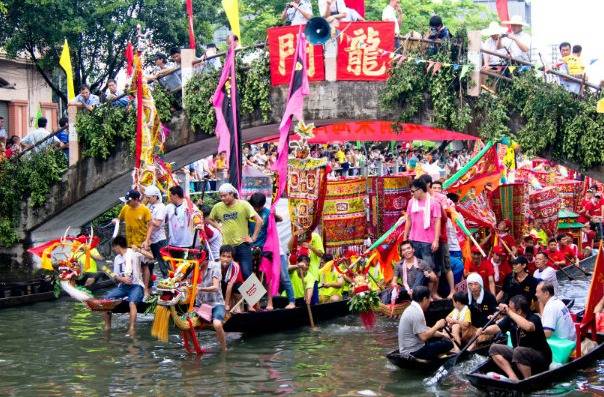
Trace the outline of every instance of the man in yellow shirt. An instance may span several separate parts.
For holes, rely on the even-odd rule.
[[[145,240],[149,223],[151,219],[151,215],[150,211],[141,201],[141,194],[135,190],[131,190],[122,198],[119,199],[125,203],[117,218],[113,219],[114,224],[124,220],[126,228],[126,237],[128,246],[135,246],[140,247]]]

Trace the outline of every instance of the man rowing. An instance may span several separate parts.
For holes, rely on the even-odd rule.
[[[487,327],[484,331],[480,330],[477,333],[493,335],[502,332],[510,332],[512,347],[501,344],[493,344],[489,350],[489,355],[495,363],[505,374],[510,380],[515,382],[520,379],[511,365],[515,365],[524,380],[534,374],[547,370],[552,360],[552,352],[547,342],[540,318],[530,311],[529,302],[523,295],[517,295],[510,299],[509,306],[505,304],[498,305],[502,314],[507,315],[496,324]]]
[[[430,296],[430,290],[424,286],[417,286],[413,288],[412,297],[413,300],[403,313],[400,319],[398,330],[399,352],[403,355],[425,360],[431,360],[444,353],[451,351],[453,344],[441,330],[445,327],[446,323],[445,319],[438,320],[434,326],[430,327],[427,326],[424,312],[428,309],[431,301]]]

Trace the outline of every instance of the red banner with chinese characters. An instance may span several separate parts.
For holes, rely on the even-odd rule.
[[[394,49],[394,22],[355,22],[353,23],[339,23],[341,31],[338,42],[337,67],[337,80],[386,80],[388,76],[389,63],[391,58],[391,54]]]
[[[267,31],[269,51],[271,82],[273,86],[281,85],[290,83],[292,67],[297,41],[297,36],[301,26],[270,27]],[[307,61],[308,77],[310,81],[319,81],[325,79],[325,73],[323,53],[323,49],[321,45],[314,45],[308,44],[307,51]],[[305,26],[301,27],[303,32]]]

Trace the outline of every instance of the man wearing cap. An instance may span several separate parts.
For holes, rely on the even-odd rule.
[[[508,275],[504,280],[502,289],[497,296],[497,301],[501,303],[507,303],[514,295],[523,295],[528,301],[530,303],[536,300],[535,294],[538,281],[531,275],[527,271],[528,262],[525,257],[520,256],[512,260],[512,266],[513,272]]]
[[[150,185],[145,188],[145,195],[147,198],[152,219],[149,223],[146,238],[143,244],[143,249],[150,249],[155,259],[159,265],[160,271],[165,279],[168,275],[168,267],[160,253],[160,249],[168,245],[165,229],[166,207],[163,203],[161,193],[155,185]],[[148,278],[153,271],[152,265],[144,271],[145,282],[148,287],[149,282]]]
[[[500,24],[511,26],[511,33],[500,35],[497,45],[497,49],[505,49],[513,59],[530,62],[529,52],[531,45],[531,38],[529,34],[523,31],[523,27],[528,25],[522,21],[522,19],[519,15],[515,15],[508,21],[504,21]]]
[[[238,199],[238,193],[234,186],[228,183],[220,185],[219,192],[221,202],[216,203],[212,209],[209,217],[208,222],[221,231],[223,236],[223,244],[232,245],[235,249],[234,260],[240,264],[244,278],[246,279],[252,274],[252,260],[251,243],[256,241],[264,222],[258,214],[247,201]],[[248,223],[251,219],[255,222],[255,227],[251,237],[249,234]]]
[[[151,219],[151,212],[141,201],[141,194],[135,190],[131,190],[123,197],[119,199],[125,203],[120,212],[117,218],[113,219],[114,224],[124,220],[126,228],[126,237],[128,245],[131,246],[141,247],[146,239],[147,234],[148,224]]]

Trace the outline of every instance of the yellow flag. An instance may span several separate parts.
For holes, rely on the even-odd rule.
[[[68,45],[67,40],[65,40],[59,62],[60,65],[65,72],[66,73],[67,87],[68,100],[71,101],[75,99],[75,94],[73,80],[73,74],[70,56],[69,46]]]
[[[240,43],[241,41],[240,29],[239,22],[239,0],[222,0],[222,5],[224,9],[231,28],[232,33],[238,37]]]
[[[604,97],[597,102],[597,112],[600,113],[604,113]]]

